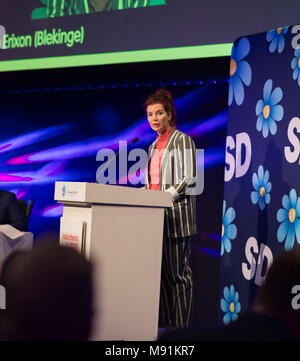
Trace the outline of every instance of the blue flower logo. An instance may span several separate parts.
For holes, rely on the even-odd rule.
[[[269,180],[269,171],[267,170],[264,172],[263,166],[261,164],[258,168],[258,172],[253,174],[252,179],[252,183],[255,190],[251,192],[251,200],[253,204],[255,204],[259,203],[259,207],[262,211],[265,207],[265,205],[270,203],[270,199],[271,199],[270,193],[272,186],[271,182],[267,181]]]
[[[242,105],[244,98],[244,89],[243,84],[249,86],[251,82],[252,77],[252,73],[250,65],[243,58],[247,56],[250,50],[250,44],[247,38],[242,38],[238,44],[236,49],[234,45],[232,49],[230,68],[230,73],[229,94],[228,105],[232,105],[233,97],[235,100],[237,105]]]
[[[272,54],[277,48],[279,55],[283,50],[285,45],[285,41],[284,36],[287,32],[288,30],[288,26],[284,27],[280,27],[276,29],[271,30],[267,32],[266,38],[270,43],[269,48],[269,50]]]
[[[230,207],[226,212],[226,201],[223,201],[223,218],[222,222],[221,241],[221,255],[225,254],[224,253],[224,248],[228,254],[231,250],[231,240],[235,239],[237,234],[237,229],[236,225],[232,224],[232,222],[235,218],[236,214],[234,208]]]
[[[261,99],[257,102],[256,107],[256,115],[258,116],[256,126],[257,131],[262,132],[264,138],[268,137],[269,131],[273,136],[277,131],[277,127],[276,122],[280,121],[283,117],[284,111],[282,106],[278,104],[281,100],[283,96],[283,93],[280,87],[276,87],[272,92],[272,80],[268,79],[264,84],[263,93],[263,100]]]
[[[231,321],[235,321],[238,317],[238,313],[241,311],[241,306],[239,300],[239,294],[235,289],[234,285],[230,285],[230,288],[226,287],[225,286],[223,292],[224,296],[225,297],[221,299],[220,304],[222,311],[225,312],[223,319],[224,324],[228,325]]]
[[[300,48],[297,48],[294,53],[295,57],[292,59],[291,63],[291,67],[293,70],[293,79],[296,80],[298,79],[298,84],[300,87]]]
[[[277,234],[277,238],[280,243],[285,240],[285,245],[284,247],[287,251],[293,248],[295,237],[296,236],[298,242],[300,245],[300,219],[299,221],[300,213],[300,197],[297,197],[296,190],[292,188],[288,197],[286,194],[282,197],[282,204],[284,208],[279,209],[277,213],[277,221],[282,223],[281,224],[278,229]]]

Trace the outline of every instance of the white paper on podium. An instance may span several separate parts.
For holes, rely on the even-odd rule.
[[[24,235],[25,233],[18,230],[12,226],[8,224],[3,224],[5,225],[0,225],[0,232],[7,236],[8,238],[12,239],[16,239]]]

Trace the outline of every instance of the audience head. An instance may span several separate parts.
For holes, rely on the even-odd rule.
[[[300,285],[300,249],[296,248],[286,252],[286,251],[277,256],[267,272],[265,280],[258,292],[255,300],[253,309],[257,311],[261,310],[261,311],[275,315],[287,322],[292,326],[295,332],[300,335],[300,309],[295,311],[292,305],[292,299],[296,296],[292,292],[292,288],[296,285]]]
[[[92,309],[92,264],[71,247],[61,246],[53,242],[43,242],[31,251],[19,252],[8,257],[2,266],[1,283],[6,288],[6,307],[7,317],[15,327],[13,338],[24,340],[88,340],[91,331]]]

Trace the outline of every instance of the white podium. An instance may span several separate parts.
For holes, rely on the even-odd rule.
[[[157,338],[162,246],[164,215],[164,208],[172,205],[171,194],[167,192],[160,192],[134,188],[90,183],[70,182],[55,182],[55,200],[64,205],[61,221],[60,243],[68,242],[81,251],[94,264],[95,312],[92,340],[106,340],[151,341]]]

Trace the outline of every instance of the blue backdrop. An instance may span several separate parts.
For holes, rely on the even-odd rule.
[[[300,246],[300,203],[299,166],[300,144],[298,134],[300,130],[300,56],[299,25],[295,25],[271,30],[267,32],[240,38],[235,41],[232,50],[230,73],[228,121],[225,161],[223,215],[221,235],[221,274],[219,307],[220,323],[227,324],[235,320],[243,312],[247,310],[252,302],[258,287],[262,284],[268,268],[278,253]]]

